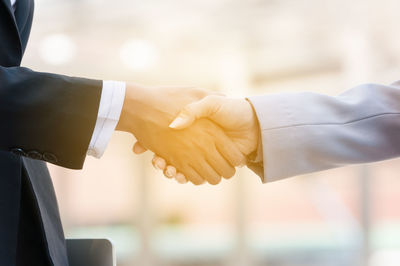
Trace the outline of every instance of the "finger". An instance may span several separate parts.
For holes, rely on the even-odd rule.
[[[169,126],[170,128],[177,129],[182,129],[186,128],[192,124],[197,119],[205,117],[209,117],[213,114],[218,110],[220,105],[218,100],[214,100],[221,96],[213,96],[208,96],[204,98],[199,101],[186,105],[185,107],[175,119]]]
[[[186,175],[182,175],[184,174],[178,172],[175,177],[176,181],[181,184],[186,184],[188,181],[185,176]]]
[[[205,183],[205,180],[198,174],[196,170],[189,166],[182,168],[182,173],[185,175],[186,179],[195,185],[200,185]]]
[[[234,167],[229,163],[227,161],[218,151],[216,147],[214,152],[207,153],[207,161],[213,169],[215,169],[218,174],[223,177],[227,179],[231,178],[235,173],[236,171]]]
[[[147,149],[142,146],[139,142],[137,142],[134,144],[133,151],[136,154],[141,154],[147,151]]]
[[[167,166],[164,172],[164,175],[168,178],[174,178],[176,176],[176,172],[177,172],[175,167],[171,166]]]
[[[203,160],[205,161],[196,162],[196,165],[192,167],[196,170],[196,171],[203,179],[207,180],[207,182],[213,185],[214,185],[218,184],[221,180],[221,176],[214,170],[214,168],[209,165],[207,161]]]
[[[224,137],[218,136],[215,143],[217,149],[222,156],[233,166],[241,166],[245,165],[246,161],[246,157],[245,156],[238,148],[227,136],[222,136]]]
[[[164,170],[166,167],[166,163],[165,159],[162,158],[156,155],[154,155],[152,161],[152,163],[155,169],[160,170]]]

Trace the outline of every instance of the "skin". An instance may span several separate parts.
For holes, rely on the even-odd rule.
[[[244,163],[245,157],[240,150],[219,126],[207,119],[200,119],[187,128],[180,130],[176,130],[169,127],[170,123],[186,105],[200,100],[210,94],[207,91],[195,88],[178,88],[174,87],[166,88],[147,88],[132,84],[127,86],[124,103],[117,130],[133,133],[140,145],[135,145],[133,149],[135,153],[140,153],[148,149],[164,159],[165,164],[160,167],[164,167],[166,175],[172,178],[178,176],[183,183],[182,174],[188,180],[197,185],[206,181],[212,184],[218,184],[222,177],[228,178],[234,175],[235,171],[234,166]],[[172,165],[175,167],[166,167]]]
[[[215,95],[210,95],[196,102],[190,104],[185,107],[170,126],[179,131],[190,127],[199,119],[207,118],[214,122],[223,128],[228,137],[232,140],[240,151],[246,155],[256,151],[260,134],[258,122],[256,115],[250,103],[245,99],[231,98]],[[174,177],[179,183],[183,183],[182,179],[184,174],[172,169],[174,165],[166,162],[162,156],[156,155],[153,160],[153,165],[157,165],[159,169],[163,170],[168,168],[171,173],[168,174],[169,178]]]

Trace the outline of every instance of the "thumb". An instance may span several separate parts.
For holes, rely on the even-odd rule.
[[[214,110],[216,110],[216,102],[212,100],[211,96],[207,96],[201,100],[187,105],[179,114],[175,119],[169,126],[170,128],[177,129],[183,129],[188,127],[192,124],[198,119],[203,117],[207,117],[213,114]]]

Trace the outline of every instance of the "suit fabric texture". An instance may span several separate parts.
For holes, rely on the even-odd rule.
[[[334,168],[348,165],[374,162],[394,158],[400,156],[400,82],[396,82],[390,85],[370,84],[359,85],[335,97],[310,92],[288,93],[281,93],[250,97],[249,99],[255,109],[261,129],[263,162],[249,164],[250,168],[263,177],[264,182],[274,181],[293,176]]]
[[[45,161],[65,167],[76,169],[82,168],[90,140],[96,121],[101,93],[102,81],[93,80],[33,71],[20,65],[29,38],[34,8],[34,0],[18,0],[15,13],[9,0],[0,0],[0,216],[0,265],[9,266],[17,265],[26,266],[47,265],[68,266],[64,236],[53,186]]]

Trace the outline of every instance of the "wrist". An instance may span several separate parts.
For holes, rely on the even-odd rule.
[[[119,131],[132,132],[132,125],[135,116],[137,116],[141,108],[137,108],[142,105],[140,102],[144,102],[145,95],[149,89],[145,87],[134,84],[127,84],[125,96],[121,113],[119,121],[116,128]]]
[[[160,127],[168,128],[168,124],[172,121],[174,114],[171,114],[168,105],[170,105],[169,98],[160,88],[152,87],[146,87],[134,84],[129,84],[126,89],[126,93],[120,119],[116,129],[134,134],[142,128],[150,124]]]
[[[255,110],[253,106],[249,100],[245,99],[247,103],[249,110],[249,115],[248,117],[250,126],[249,130],[249,134],[254,137],[252,137],[252,142],[250,146],[250,153],[257,153],[259,147],[259,143],[261,139],[261,135],[260,128],[257,116]]]

